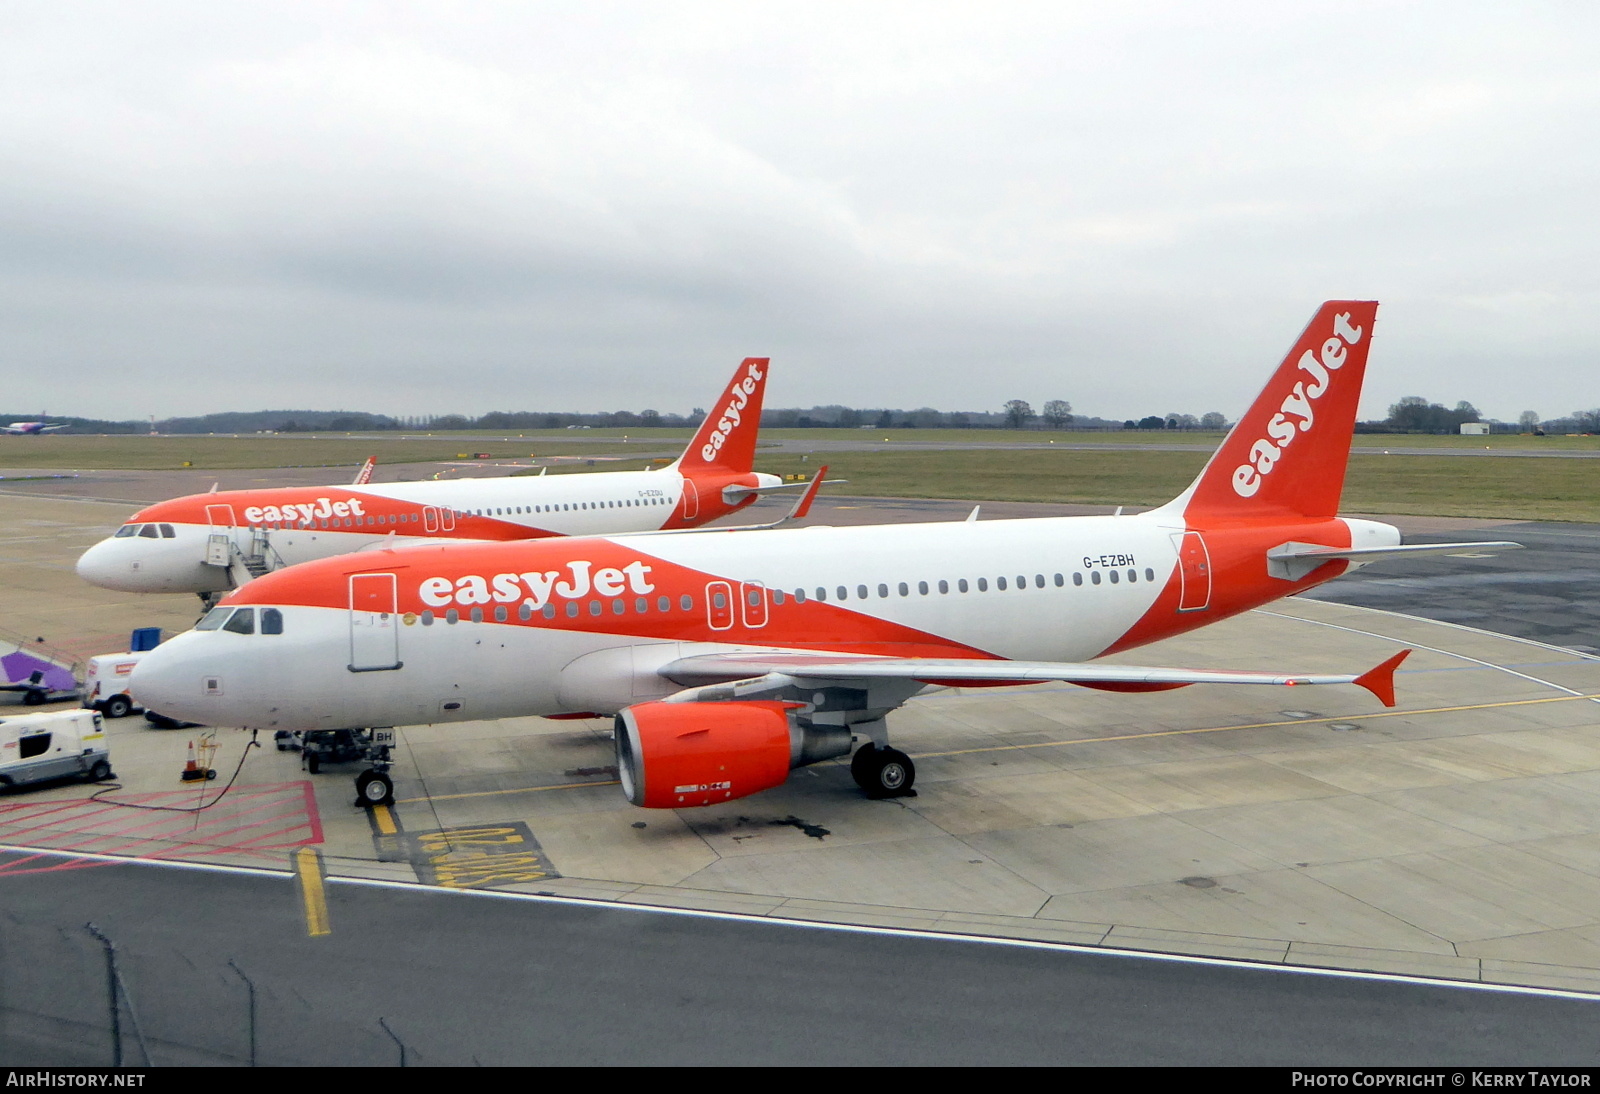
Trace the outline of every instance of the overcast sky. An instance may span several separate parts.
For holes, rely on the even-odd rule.
[[[1511,420],[1530,407],[1548,418],[1600,404],[1600,7],[1590,3],[802,3],[83,3],[6,0],[0,21],[0,405],[117,418],[268,408],[351,408],[398,414],[704,407],[745,354],[774,358],[768,404],[998,409],[1009,398],[1070,400],[1078,411],[1116,418],[1170,412],[1239,414],[1322,299],[1348,296],[1382,301],[1362,415],[1412,393]]]

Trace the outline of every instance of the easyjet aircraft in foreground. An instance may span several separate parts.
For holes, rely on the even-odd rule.
[[[614,714],[619,775],[635,805],[672,808],[719,803],[776,786],[797,766],[856,751],[851,772],[869,795],[886,796],[909,790],[915,775],[911,759],[888,744],[885,715],[928,688],[1061,681],[1115,691],[1154,691],[1196,684],[1358,684],[1393,706],[1393,675],[1405,652],[1359,673],[1244,672],[1097,663],[1096,659],[1203,626],[1329,580],[1364,562],[1404,554],[1515,547],[1507,543],[1404,547],[1394,526],[1336,516],[1376,309],[1372,302],[1326,303],[1192,486],[1166,506],[1140,515],[662,535],[422,547],[322,560],[254,581],[140,663],[131,680],[136,700],[174,717],[212,724],[286,730],[386,726],[532,715]],[[363,801],[384,802],[392,790],[380,766],[357,779]]]
[[[371,459],[350,486],[269,488],[196,494],[159,503],[139,511],[111,537],[88,549],[76,563],[79,575],[94,584],[121,591],[163,593],[190,591],[212,598],[271,571],[302,562],[357,551],[391,538],[400,544],[442,539],[508,541],[694,527],[749,505],[761,492],[784,488],[780,477],[751,471],[769,363],[767,358],[748,358],[742,364],[683,454],[671,466],[653,471],[369,484]]]

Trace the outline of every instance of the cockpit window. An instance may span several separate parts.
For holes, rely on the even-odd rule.
[[[175,530],[173,525],[168,523],[163,523],[159,525],[160,533],[162,538],[175,538]]]
[[[283,633],[283,618],[280,610],[273,608],[262,608],[261,613],[261,633],[265,635],[277,635]]]
[[[246,635],[255,633],[255,610],[251,608],[238,608],[222,629],[231,632]]]
[[[207,631],[219,629],[235,609],[228,607],[217,607],[208,612],[193,629],[201,631]]]
[[[126,538],[131,537],[137,534],[141,526],[136,524],[125,524],[118,529],[114,534],[114,538]]]
[[[140,537],[149,538],[159,538],[159,533],[155,524],[146,524],[141,526],[138,533]]]

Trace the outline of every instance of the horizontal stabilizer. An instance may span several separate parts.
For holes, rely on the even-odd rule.
[[[1425,544],[1354,548],[1343,548],[1291,542],[1269,549],[1267,555],[1269,576],[1286,580],[1297,581],[1328,561],[1345,560],[1357,565],[1365,565],[1392,557],[1422,557],[1440,555],[1464,557],[1487,557],[1509,550],[1522,549],[1522,544],[1504,541],[1486,541],[1442,544]]]
[[[755,486],[731,485],[723,488],[722,494],[725,502],[731,505],[739,498],[755,494],[763,494],[786,490],[805,490],[811,487],[815,479],[769,486]],[[839,485],[849,483],[844,479],[824,479],[822,485]]]

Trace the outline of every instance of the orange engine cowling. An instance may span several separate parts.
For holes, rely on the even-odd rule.
[[[624,792],[632,804],[650,808],[676,808],[711,805],[749,795],[784,783],[792,764],[792,735],[788,711],[794,704],[772,701],[727,702],[645,703],[626,708],[616,716],[615,733],[618,771]]]

